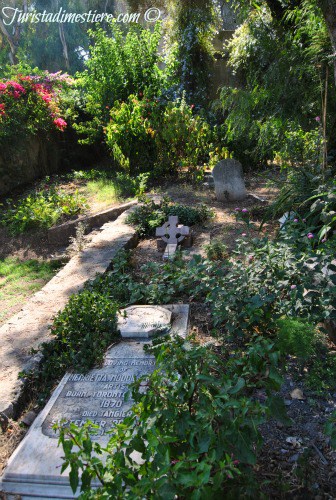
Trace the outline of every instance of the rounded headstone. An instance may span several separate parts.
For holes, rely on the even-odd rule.
[[[212,172],[213,178],[214,178],[216,198],[220,201],[239,201],[245,199],[246,195],[246,190],[243,175],[243,171],[241,163],[233,159],[225,159],[216,164]]]
[[[118,328],[123,338],[149,338],[161,330],[170,327],[172,318],[172,312],[165,308],[160,306],[144,306],[141,305],[137,306],[131,306],[121,311],[118,316]]]

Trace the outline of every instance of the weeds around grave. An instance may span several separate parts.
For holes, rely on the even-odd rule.
[[[190,226],[201,223],[214,216],[213,211],[205,205],[201,205],[194,207],[172,202],[167,196],[163,200],[157,203],[149,199],[145,199],[144,203],[136,208],[127,218],[127,223],[134,225],[140,237],[154,236],[156,228],[163,225],[170,215],[178,216],[180,224]]]
[[[280,419],[284,413],[279,401],[271,396],[271,391],[280,387],[281,379],[277,374],[278,355],[271,344],[258,337],[248,346],[245,357],[238,356],[226,361],[216,354],[210,346],[202,347],[180,338],[165,339],[157,340],[152,348],[157,360],[157,369],[146,381],[147,392],[143,394],[138,390],[145,379],[139,379],[132,386],[133,414],[115,427],[106,450],[91,441],[92,423],[80,428],[71,425],[69,429],[60,426],[60,441],[65,453],[64,469],[70,466],[70,481],[74,492],[78,489],[80,472],[82,498],[93,498],[97,495],[111,495],[115,498],[188,498],[199,499],[220,494],[237,495],[244,493],[246,498],[253,498],[254,486],[251,466],[256,462],[256,452],[262,442],[257,427],[273,413]],[[265,405],[249,397],[258,377],[258,387],[264,387],[269,396]],[[96,478],[101,484],[100,489],[91,491],[91,483]],[[141,463],[131,455],[135,450],[141,454]],[[102,452],[108,452],[106,461],[100,459]]]

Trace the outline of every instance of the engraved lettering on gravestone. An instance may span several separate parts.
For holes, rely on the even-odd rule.
[[[93,439],[98,439],[107,434],[116,423],[120,423],[124,418],[130,415],[133,402],[131,398],[125,401],[125,397],[129,389],[129,384],[141,376],[151,373],[155,368],[155,358],[151,356],[136,358],[114,358],[108,354],[103,367],[92,371],[88,375],[74,374],[70,375],[61,393],[42,425],[43,434],[52,438],[58,437],[52,428],[54,424],[63,420],[65,426],[74,423],[81,428],[88,420],[99,427]]]

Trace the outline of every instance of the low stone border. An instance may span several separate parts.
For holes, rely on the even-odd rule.
[[[94,278],[97,273],[103,273],[107,270],[118,251],[123,248],[128,249],[133,248],[137,245],[138,239],[135,229],[125,223],[126,216],[134,209],[130,208],[114,221],[105,224],[83,251],[68,262],[61,271],[27,302],[20,312],[12,318],[0,328],[0,364],[1,368],[0,377],[0,411],[11,417],[16,417],[27,396],[24,390],[24,383],[17,378],[20,372],[29,370],[38,362],[38,358],[31,356],[31,349],[38,347],[41,342],[50,339],[49,327],[52,323],[54,317],[67,303],[71,295],[79,292],[87,281]]]
[[[137,204],[136,200],[115,207],[96,214],[86,216],[82,216],[75,220],[66,222],[66,223],[53,227],[48,230],[48,240],[50,244],[68,245],[69,243],[70,237],[74,237],[76,233],[76,229],[79,223],[85,224],[85,233],[90,232],[94,227],[99,227],[108,222],[114,220],[126,210]]]

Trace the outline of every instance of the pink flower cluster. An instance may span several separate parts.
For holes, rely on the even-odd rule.
[[[67,127],[67,123],[64,119],[60,118],[55,118],[53,122],[58,129],[62,131]]]
[[[51,119],[51,123],[59,130],[64,131],[67,125],[66,121],[60,117],[61,112],[58,106],[58,93],[61,81],[70,84],[70,76],[59,73],[50,74],[46,71],[45,75],[24,76],[20,74],[16,77],[17,81],[12,80],[0,82],[0,117],[10,114],[11,108],[16,109],[15,101],[20,99],[21,96],[34,94],[40,97]],[[21,106],[27,104],[25,99]],[[38,106],[42,104],[35,104]]]
[[[15,99],[19,99],[22,95],[26,93],[25,89],[22,85],[17,82],[11,80],[9,81],[0,83],[0,93],[6,93],[11,96]]]

